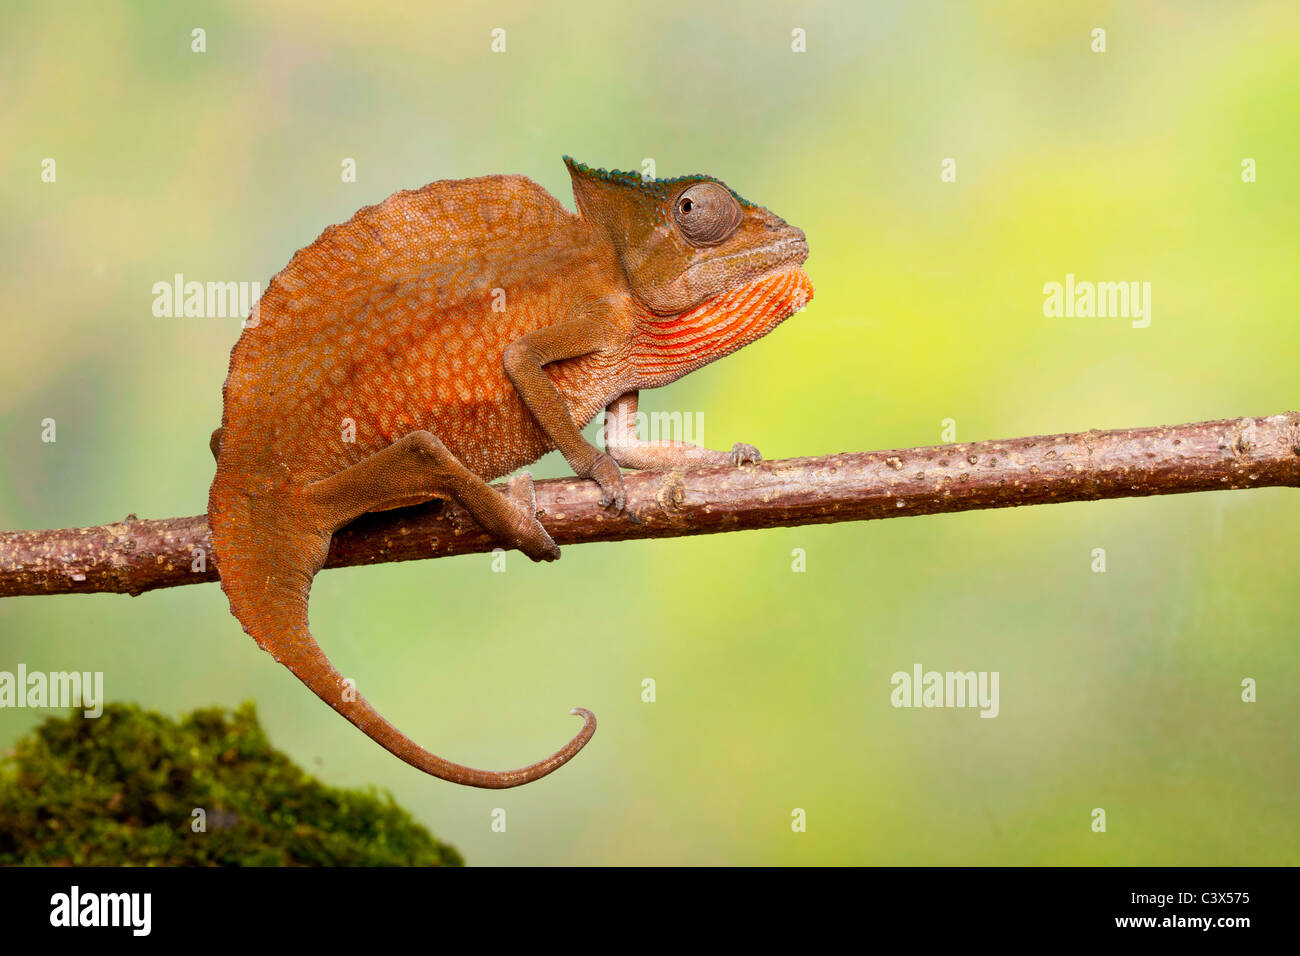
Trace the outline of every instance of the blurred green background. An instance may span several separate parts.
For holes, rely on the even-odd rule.
[[[1296,407],[1299,15],[1293,3],[750,3],[668,3],[622,11],[598,4],[5,4],[0,40],[0,309],[0,528],[59,527],[202,512],[213,467],[207,445],[239,319],[154,318],[151,286],[180,272],[193,279],[266,281],[325,227],[400,189],[443,178],[523,172],[572,205],[561,153],[604,167],[635,168],[652,156],[662,177],[705,170],[808,231],[816,301],[765,340],[642,400],[643,410],[704,411],[706,444],[752,441],[770,458],[939,443],[946,417],[962,440],[1278,413]],[[314,584],[312,628],[334,660],[399,727],[447,758],[500,770],[547,754],[577,729],[568,707],[589,705],[602,722],[591,747],[561,772],[521,790],[492,793],[437,783],[400,763],[333,714],[241,632],[216,584],[127,596],[40,597],[0,600],[0,670],[104,670],[108,696],[175,713],[254,698],[272,743],[334,785],[380,784],[473,863],[1295,864],[1299,861],[1296,492],[1265,489],[572,548],[558,565],[534,566],[514,552],[500,575],[486,556],[326,572]],[[1000,671],[1001,714],[891,708],[889,675],[919,662],[928,669]],[[1044,318],[1042,285],[1070,272],[1081,279],[1151,281],[1154,321]],[[36,724],[39,711],[0,710],[0,749]],[[1242,678],[1258,680],[1259,702],[1240,702]],[[1091,808],[1107,809],[1108,833],[1091,832]],[[57,444],[39,441],[44,417],[58,420]],[[1242,158],[1258,160],[1258,183],[1241,182]],[[43,158],[57,160],[57,184],[39,181]],[[1090,52],[1093,28],[1107,29],[1107,53]],[[807,810],[807,833],[791,833],[792,808]],[[939,181],[943,158],[957,159],[957,182]],[[207,53],[191,53],[192,28],[206,29]],[[341,183],[340,162],[356,159],[358,182]],[[806,549],[807,573],[791,573],[792,549]],[[506,29],[506,53],[489,51],[494,27]],[[1090,571],[1096,547],[1107,549],[1108,573]],[[791,52],[792,29],[806,30],[807,53]],[[640,700],[645,677],[657,680],[657,703]],[[506,833],[490,829],[496,807],[508,811]],[[565,473],[553,454],[534,473]]]

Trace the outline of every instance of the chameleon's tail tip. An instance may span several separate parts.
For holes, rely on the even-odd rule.
[[[597,725],[597,721],[593,712],[583,707],[575,707],[570,710],[571,715],[583,717],[583,726],[575,736],[572,743],[577,744],[577,749],[572,752],[576,754],[594,735]]]

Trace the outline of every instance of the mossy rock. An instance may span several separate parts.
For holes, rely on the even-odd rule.
[[[386,794],[333,788],[320,783],[269,744],[251,702],[234,711],[200,709],[176,721],[134,705],[108,704],[99,718],[87,719],[80,713],[47,719],[0,761],[0,865],[215,865],[222,866],[335,865],[462,865],[458,851],[436,839]],[[203,810],[205,830],[195,833],[196,809]]]

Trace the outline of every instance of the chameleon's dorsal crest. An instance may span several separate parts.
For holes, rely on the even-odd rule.
[[[580,213],[585,216],[609,205],[630,205],[642,209],[658,206],[666,210],[669,201],[685,186],[699,182],[715,182],[726,185],[714,177],[704,174],[691,174],[665,179],[647,178],[634,171],[610,170],[590,167],[565,154],[563,158],[570,173],[576,200]],[[727,187],[732,196],[743,206],[749,208],[761,208],[746,200],[733,190]]]
[[[609,171],[588,167],[566,156],[565,161],[571,177],[575,201],[580,217],[605,227],[616,245],[621,248],[624,244],[629,224],[636,222],[651,224],[664,221],[669,200],[668,188],[658,180],[643,180],[639,174],[615,170]]]

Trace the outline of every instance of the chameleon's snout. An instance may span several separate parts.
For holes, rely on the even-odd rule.
[[[789,227],[790,233],[789,243],[797,256],[797,262],[800,266],[806,261],[809,255],[809,247],[806,235],[803,230],[796,227]]]
[[[776,236],[766,247],[766,254],[784,266],[801,266],[807,259],[810,251],[806,235],[802,229],[784,223],[776,231]]]

